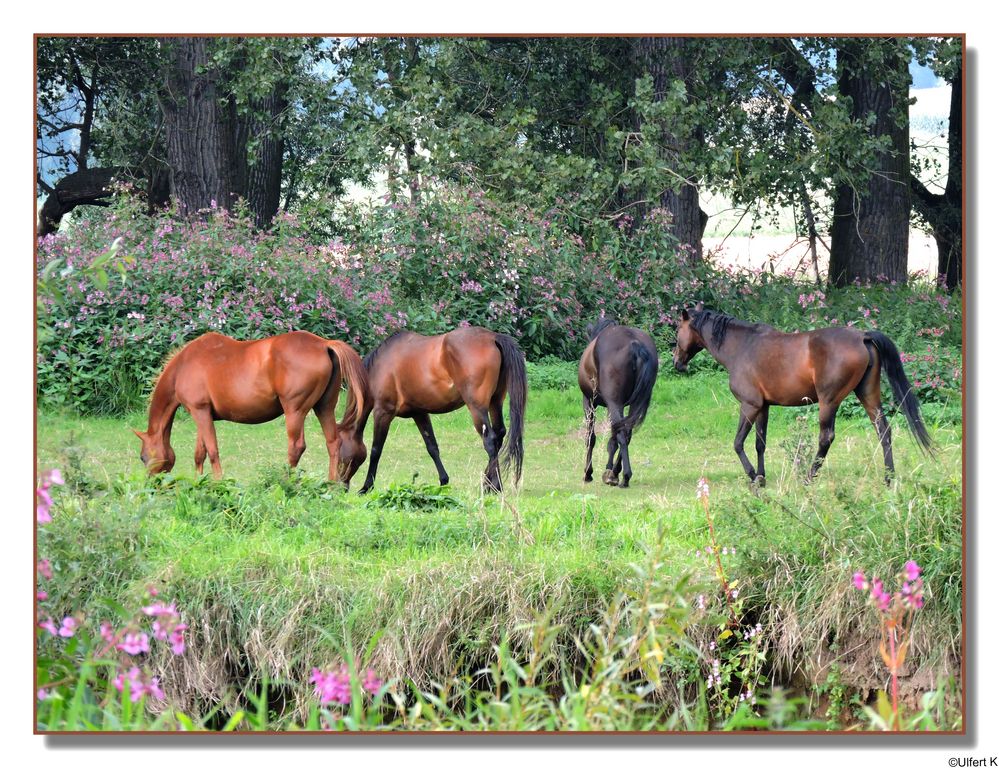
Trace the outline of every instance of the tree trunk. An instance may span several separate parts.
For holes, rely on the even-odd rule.
[[[908,110],[908,60],[901,47],[895,48],[892,41],[884,41],[885,50],[895,69],[880,82],[870,78],[862,66],[854,67],[852,62],[862,57],[873,41],[847,40],[837,50],[840,96],[851,99],[851,118],[861,122],[874,118],[869,130],[873,136],[886,136],[890,140],[888,149],[876,154],[867,181],[859,185],[839,184],[836,189],[831,233],[830,282],[840,287],[857,280],[864,282],[879,280],[903,282],[907,279],[909,225],[911,209]]]
[[[241,190],[233,172],[238,163],[236,148],[238,138],[225,108],[219,104],[218,82],[219,72],[212,67],[209,53],[210,39],[196,37],[164,38],[163,43],[168,49],[161,106],[163,112],[168,163],[170,167],[170,188],[182,212],[190,214],[216,205],[228,208]]]
[[[686,142],[668,127],[663,127],[656,137],[660,147],[660,159],[663,167],[673,175],[670,187],[659,195],[659,204],[671,214],[671,230],[681,246],[685,246],[699,259],[702,255],[702,239],[708,216],[699,208],[698,177],[683,172],[679,161],[687,150]],[[673,81],[681,80],[689,85],[691,76],[687,59],[689,46],[693,44],[689,39],[676,37],[643,37],[635,39],[637,57],[641,70],[648,72],[652,77],[655,100],[659,101],[664,97]]]
[[[962,91],[963,75],[960,64],[951,85],[952,89],[948,133],[948,170],[946,187],[942,194],[931,193],[915,176],[910,180],[915,208],[930,225],[938,248],[938,276],[950,290],[956,288],[962,284],[962,240],[963,218],[962,183],[962,149],[963,133],[962,118],[963,96]]]
[[[254,104],[254,113],[250,120],[250,134],[257,139],[252,163],[248,165],[247,180],[247,199],[257,228],[266,228],[279,210],[280,202],[284,143],[279,123],[286,104],[283,87],[278,85],[272,93]]]

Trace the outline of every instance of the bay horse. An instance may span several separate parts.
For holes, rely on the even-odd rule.
[[[752,484],[765,485],[764,457],[769,407],[819,404],[819,448],[805,480],[813,481],[834,439],[836,410],[850,392],[855,393],[876,429],[883,452],[886,483],[890,483],[894,473],[890,426],[882,410],[880,381],[882,369],[887,376],[896,402],[902,411],[919,446],[929,454],[933,446],[920,412],[918,401],[905,374],[899,351],[884,333],[838,326],[787,334],[763,323],[749,323],[705,308],[699,303],[693,311],[682,310],[674,353],[675,369],[686,372],[689,360],[703,348],[729,372],[729,388],[742,405],[734,448]],[[754,468],[743,448],[748,432],[755,423],[758,467]]]
[[[506,437],[504,460],[507,467],[513,463],[516,483],[520,481],[523,458],[523,434],[527,392],[527,377],[523,353],[514,339],[508,335],[473,326],[430,337],[407,331],[396,333],[365,357],[371,397],[351,435],[345,435],[341,448],[347,483],[364,460],[364,447],[361,439],[369,413],[374,412],[374,428],[368,473],[360,492],[365,493],[372,487],[390,423],[396,417],[413,418],[424,440],[426,448],[436,467],[441,486],[450,481],[442,462],[429,415],[451,412],[466,405],[489,458],[483,481],[483,490],[490,493],[502,490],[498,457]],[[508,393],[509,399],[510,430],[508,435],[503,419],[503,400]]]
[[[619,325],[611,318],[604,318],[594,324],[587,325],[587,331],[590,341],[583,353],[578,368],[578,381],[583,397],[587,450],[583,482],[592,482],[592,454],[596,440],[594,423],[596,406],[607,406],[611,421],[611,430],[608,442],[608,461],[602,478],[604,483],[622,488],[628,488],[632,474],[629,453],[631,434],[645,419],[658,373],[658,352],[650,335],[638,329]],[[628,416],[623,415],[626,405],[629,409]]]
[[[143,444],[140,456],[150,475],[171,470],[176,458],[170,443],[171,429],[177,409],[183,405],[196,423],[195,469],[201,475],[207,454],[216,480],[222,476],[214,420],[253,424],[271,421],[284,413],[288,437],[288,463],[294,469],[305,451],[304,422],[309,409],[314,410],[323,429],[329,454],[329,481],[338,481],[340,442],[335,411],[343,378],[348,383],[348,401],[342,429],[351,429],[360,411],[367,407],[367,376],[359,355],[344,342],[324,339],[302,330],[258,340],[239,341],[217,333],[206,333],[184,346],[166,363],[154,386],[146,431],[133,430]]]

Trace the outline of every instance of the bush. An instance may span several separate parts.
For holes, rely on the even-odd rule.
[[[352,216],[347,238],[317,244],[309,239],[307,227],[292,216],[280,216],[269,232],[254,232],[246,212],[214,210],[199,219],[181,219],[172,212],[146,217],[134,199],[122,194],[106,218],[82,218],[70,231],[41,238],[36,259],[41,288],[38,366],[39,399],[46,405],[114,416],[140,407],[167,354],[209,330],[248,340],[298,329],[345,341],[364,354],[400,328],[435,335],[469,323],[514,335],[531,360],[576,361],[586,344],[585,325],[604,314],[647,330],[667,357],[679,311],[696,300],[742,318],[793,331],[835,324],[882,328],[920,368],[911,377],[924,399],[951,405],[960,389],[960,298],[941,293],[931,284],[854,286],[826,294],[773,272],[718,269],[708,260],[695,260],[673,242],[665,211],[653,210],[637,233],[607,224],[589,228],[589,245],[557,210],[538,215],[522,207],[497,204],[479,193],[444,189],[425,195],[420,205],[386,205]],[[556,388],[574,386],[567,370],[533,368],[535,383]]]

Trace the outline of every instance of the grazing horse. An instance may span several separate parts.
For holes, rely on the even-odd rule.
[[[151,475],[171,470],[176,460],[169,436],[177,409],[184,405],[197,425],[195,468],[201,475],[207,454],[215,479],[222,476],[214,420],[256,424],[270,421],[285,413],[288,440],[288,463],[295,468],[305,450],[304,421],[309,409],[314,410],[322,426],[329,454],[329,481],[339,479],[340,434],[334,417],[342,379],[348,383],[348,404],[342,428],[351,429],[358,413],[367,407],[367,376],[359,355],[343,342],[325,339],[302,330],[259,340],[240,341],[215,333],[207,333],[187,344],[166,363],[155,385],[151,400],[147,432],[133,430],[143,443],[140,457]]]
[[[474,425],[489,457],[483,480],[483,490],[490,492],[502,490],[498,457],[507,432],[503,420],[503,400],[508,392],[510,399],[510,433],[504,451],[505,463],[514,465],[516,482],[520,480],[523,457],[523,433],[527,391],[526,369],[523,354],[513,337],[477,327],[462,327],[445,334],[429,337],[406,331],[391,336],[364,359],[370,386],[371,399],[356,425],[353,436],[346,436],[340,449],[348,482],[364,459],[363,445],[360,441],[370,411],[374,410],[374,429],[368,473],[360,492],[365,493],[372,487],[390,422],[397,417],[413,418],[438,471],[440,485],[447,485],[449,477],[442,463],[429,415],[451,412],[466,404],[471,413]]]
[[[751,482],[765,485],[764,457],[769,406],[798,406],[818,403],[820,430],[818,451],[808,473],[807,483],[814,479],[834,439],[835,415],[842,400],[854,391],[876,429],[883,452],[886,471],[885,480],[889,484],[894,473],[890,426],[882,410],[880,381],[882,368],[888,377],[893,395],[920,447],[929,453],[932,443],[920,413],[918,401],[905,374],[896,345],[882,332],[832,327],[797,333],[784,333],[768,325],[747,322],[698,306],[693,311],[682,310],[673,361],[677,371],[686,371],[689,360],[703,348],[729,372],[731,391],[742,404],[734,448]],[[756,424],[758,467],[754,468],[742,447],[752,425]]]
[[[619,325],[613,320],[605,318],[587,327],[590,342],[584,351],[579,364],[578,381],[583,397],[587,447],[584,482],[592,481],[592,454],[596,440],[594,428],[596,406],[607,406],[611,421],[611,432],[608,442],[608,461],[603,477],[604,483],[622,488],[628,487],[632,474],[629,455],[629,445],[633,430],[638,428],[645,418],[658,372],[658,353],[652,338],[641,330]],[[630,406],[628,417],[624,416],[624,406]]]

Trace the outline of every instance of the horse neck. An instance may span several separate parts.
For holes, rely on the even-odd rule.
[[[734,362],[741,344],[743,335],[747,332],[746,328],[733,325],[729,325],[726,331],[724,344],[719,345],[711,339],[710,331],[707,337],[701,336],[705,348],[712,357],[727,370],[731,370],[731,366]]]
[[[150,406],[147,433],[151,435],[159,434],[165,442],[168,442],[175,414],[180,404],[176,397],[175,384],[176,375],[171,362],[158,379],[152,395]]]

